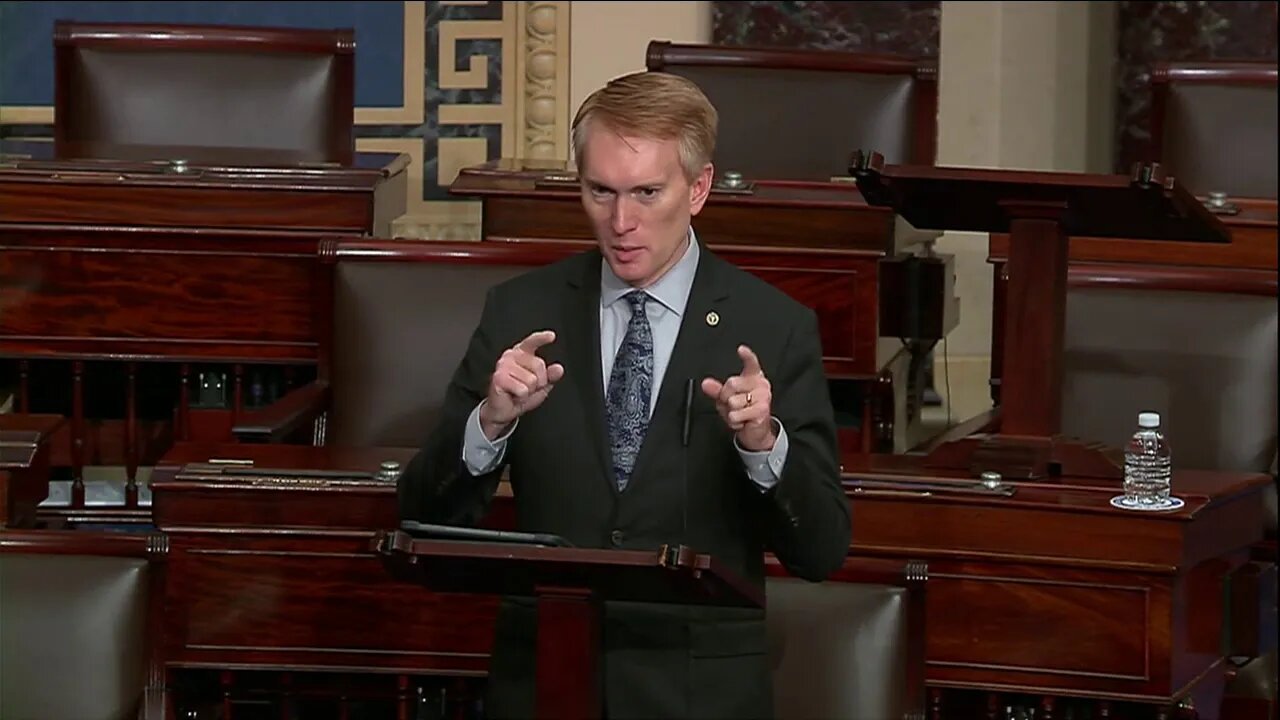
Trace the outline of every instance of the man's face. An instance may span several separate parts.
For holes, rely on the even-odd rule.
[[[591,221],[603,255],[615,274],[633,287],[642,288],[653,284],[680,259],[685,248],[691,217],[699,213],[710,190],[713,168],[709,163],[691,184],[683,173],[676,141],[621,136],[607,127],[591,127],[585,143],[581,177],[583,205]]]

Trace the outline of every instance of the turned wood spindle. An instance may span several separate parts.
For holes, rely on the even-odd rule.
[[[1040,720],[1053,720],[1054,716],[1055,698],[1052,696],[1043,696],[1040,703],[1041,711],[1041,716]]]
[[[396,677],[397,696],[396,709],[396,720],[410,720],[413,716],[413,710],[415,699],[409,676],[400,673]]]
[[[30,364],[28,360],[24,359],[18,361],[19,375],[18,408],[19,413],[26,414],[30,412],[29,397],[29,378]]]
[[[125,457],[127,478],[125,498],[125,507],[134,508],[138,506],[137,470],[139,462],[138,457],[136,392],[137,388],[137,364],[130,361],[127,365],[126,401],[126,412],[124,433]]]
[[[998,693],[992,692],[987,694],[986,720],[1003,720],[1000,713],[1001,707],[1001,697]]]
[[[85,425],[83,388],[84,362],[77,360],[72,363],[72,407],[71,452],[73,478],[71,504],[75,508],[83,508],[85,504],[85,488],[83,479],[85,440]]]
[[[293,699],[294,695],[293,684],[293,673],[285,672],[280,675],[279,681],[281,686],[280,720],[290,720],[294,717],[293,708]]]
[[[178,428],[177,435],[184,441],[190,440],[190,365],[184,362],[180,367],[179,403],[177,420]]]
[[[232,696],[234,676],[233,671],[227,670],[223,670],[220,674],[220,683],[223,693],[223,711],[221,720],[234,720],[233,715],[233,709]]]
[[[943,691],[938,688],[930,688],[930,720],[942,720],[943,706]]]
[[[242,413],[243,405],[243,382],[244,368],[243,364],[238,363],[234,365],[234,377],[232,394],[232,423],[238,422]]]

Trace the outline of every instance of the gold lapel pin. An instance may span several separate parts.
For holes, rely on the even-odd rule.
[[[712,312],[708,312],[705,318],[707,325],[714,327],[718,325],[720,320],[719,315],[714,311],[710,311]]]

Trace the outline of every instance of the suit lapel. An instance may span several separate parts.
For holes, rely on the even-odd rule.
[[[600,463],[601,475],[617,491],[612,479],[612,462],[608,443],[601,368],[600,341],[600,256],[598,252],[590,252],[581,276],[570,280],[571,291],[566,294],[566,354],[569,365],[566,369],[566,377],[580,396],[589,440]]]
[[[717,342],[723,342],[717,327],[707,320],[711,312],[724,312],[721,306],[730,293],[720,265],[723,261],[711,254],[705,246],[700,248],[700,258],[672,354],[665,372],[645,439],[641,447],[626,492],[647,479],[644,474],[653,454],[678,448],[681,440],[685,388],[688,380],[694,380],[694,395],[702,393],[700,386],[705,368],[705,360]]]

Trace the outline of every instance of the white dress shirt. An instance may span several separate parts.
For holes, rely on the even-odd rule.
[[[673,351],[696,272],[701,250],[690,227],[688,244],[682,258],[655,283],[644,289],[653,301],[645,305],[653,336],[654,372],[651,389],[650,416],[655,406],[664,376]],[[603,388],[606,397],[614,360],[624,338],[631,314],[630,304],[620,300],[634,288],[615,275],[605,260],[601,260],[600,333]],[[484,435],[478,418],[482,400],[468,418],[463,445],[463,460],[469,472],[478,475],[491,471],[500,463],[505,452],[506,442],[518,424],[518,418],[501,437],[491,441]],[[764,491],[776,484],[784,467],[788,446],[785,430],[775,416],[772,421],[777,438],[771,451],[754,452],[745,450],[734,441],[749,477]]]

